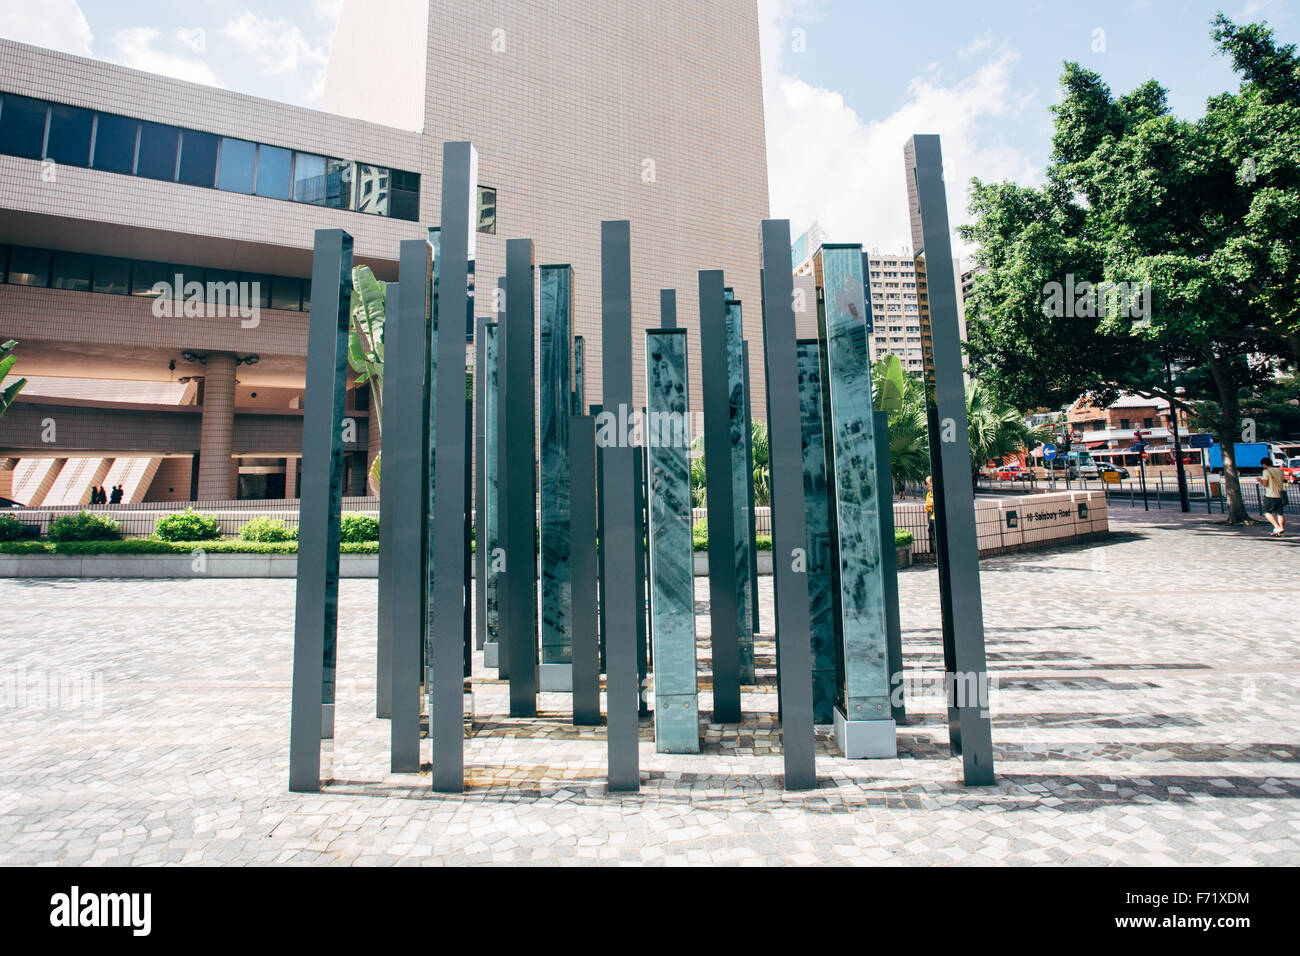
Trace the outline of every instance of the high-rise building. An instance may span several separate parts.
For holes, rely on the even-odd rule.
[[[635,397],[644,402],[644,329],[659,324],[659,289],[676,288],[679,320],[697,353],[697,270],[721,268],[743,304],[756,414],[765,408],[759,293],[759,229],[769,204],[755,0],[608,4],[585,0],[539,2],[394,0],[395,20],[346,0],[326,82],[325,111],[301,108],[0,39],[0,340],[18,339],[19,371],[30,383],[0,424],[1,494],[26,503],[85,503],[91,486],[125,484],[128,501],[293,496],[300,449],[313,231],[339,227],[353,236],[355,261],[385,280],[397,279],[398,244],[438,224],[443,142],[469,139],[478,150],[477,316],[491,316],[507,238],[533,238],[536,262],[574,265],[574,333],[584,336],[587,402],[601,399],[599,238],[602,219],[631,221]],[[349,381],[348,494],[364,494],[367,463],[379,449],[369,389]],[[227,288],[249,293],[257,319],[214,307]],[[165,302],[157,284],[178,285],[190,305]],[[700,408],[699,362],[692,360],[691,402]]]

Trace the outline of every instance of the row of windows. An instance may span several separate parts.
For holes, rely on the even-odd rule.
[[[5,93],[0,99],[0,153],[123,174],[409,220],[418,220],[420,174],[268,145]]]
[[[207,283],[259,283],[259,307],[292,311],[310,311],[310,282],[301,278],[239,272],[235,271],[61,251],[22,246],[0,246],[0,279],[9,284],[121,295],[155,296],[154,285],[160,282],[174,284],[179,273],[183,283],[200,282],[206,290],[216,290]]]

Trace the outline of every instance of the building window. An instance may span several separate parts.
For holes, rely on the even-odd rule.
[[[10,251],[10,259],[7,280],[9,284],[44,287],[49,284],[50,252],[47,250],[21,246],[13,246]]]
[[[239,304],[239,294],[238,290],[239,274],[235,271],[208,269],[205,276],[206,282],[205,290],[206,300],[209,304],[223,303],[228,307]]]
[[[1143,425],[1143,429],[1151,429],[1153,426],[1153,419],[1148,417],[1149,418],[1144,418]]]
[[[129,291],[130,281],[130,260],[121,258],[96,256],[93,263],[93,291],[98,293],[125,294]]]
[[[270,308],[270,302],[272,279],[270,275],[241,273],[240,281],[248,284],[248,296],[252,303],[261,308]],[[253,288],[256,282],[257,288]]]
[[[46,156],[61,164],[85,168],[89,165],[92,128],[94,123],[94,115],[91,111],[57,104],[52,104]]]
[[[354,175],[354,164],[348,160],[327,159],[325,166],[325,205],[331,208],[344,209],[352,209],[352,186]]]
[[[477,216],[477,231],[482,233],[491,234],[496,234],[496,221],[497,189],[480,185],[476,188],[478,193]]]
[[[270,308],[275,309],[297,311],[301,308],[302,280],[297,278],[276,276],[273,280],[271,289]]]
[[[136,146],[140,123],[136,120],[110,114],[97,113],[92,167],[98,170],[127,174],[134,173]]]
[[[0,151],[11,155],[33,159],[42,158],[45,137],[47,106],[43,101],[13,94],[5,94],[0,105]]]
[[[1120,429],[1127,430],[1131,428],[1131,423],[1129,419],[1125,418],[1121,418],[1119,425]]]
[[[181,154],[178,181],[184,184],[211,188],[215,184],[219,138],[213,134],[184,130],[181,135]]]
[[[400,170],[390,170],[390,213],[391,217],[412,221],[419,220],[419,174]]]
[[[91,256],[83,254],[62,252],[55,252],[53,260],[53,279],[51,284],[53,288],[72,291],[89,292],[91,285]]]
[[[388,216],[389,200],[389,172],[387,168],[358,163],[356,167],[356,194],[355,209],[361,212]]]
[[[217,187],[222,190],[249,194],[253,194],[257,146],[252,142],[230,138],[222,138],[220,143],[219,164]]]
[[[180,131],[176,127],[147,122],[141,124],[136,174],[143,177],[166,181],[176,181],[177,163]]]
[[[167,264],[148,261],[135,261],[132,273],[131,294],[139,296],[155,296],[154,286],[159,283],[172,283],[176,270]]]
[[[326,188],[326,157],[295,151],[293,170],[293,193],[292,197],[295,201],[320,205],[325,204]]]
[[[288,199],[290,194],[292,152],[284,148],[262,145],[258,148],[257,173],[255,192],[260,196],[279,199]]]

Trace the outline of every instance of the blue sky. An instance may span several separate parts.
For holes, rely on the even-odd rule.
[[[1218,8],[1239,22],[1266,18],[1284,42],[1300,41],[1300,0],[1090,0],[1086,3],[1034,0],[867,2],[859,0],[758,0],[763,57],[771,213],[790,218],[796,234],[817,219],[831,239],[897,250],[908,240],[902,169],[902,144],[912,132],[938,132],[942,137],[952,219],[964,222],[967,179],[1039,181],[1050,150],[1050,105],[1059,98],[1057,83],[1063,61],[1073,59],[1100,73],[1118,94],[1154,76],[1168,88],[1171,106],[1180,116],[1200,116],[1207,96],[1236,86],[1228,61],[1214,54],[1208,23]],[[297,104],[319,107],[325,64],[342,0],[191,0],[183,4],[153,0],[0,0],[0,35]],[[368,0],[376,15],[382,15],[383,0]]]

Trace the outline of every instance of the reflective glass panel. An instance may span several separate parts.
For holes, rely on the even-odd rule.
[[[419,174],[400,170],[390,170],[390,215],[394,217],[414,221],[419,217]]]
[[[354,164],[348,160],[327,159],[325,175],[325,204],[331,208],[348,209],[352,208],[352,187],[354,175]]]
[[[90,291],[91,259],[89,255],[56,251],[53,262],[53,288],[77,291]]]
[[[141,125],[140,142],[136,173],[139,176],[167,181],[175,181],[179,139],[179,130],[175,127],[143,121]]]
[[[126,294],[129,289],[131,263],[129,259],[100,256],[95,256],[93,264],[93,291],[101,293]]]
[[[88,110],[52,103],[46,156],[61,164],[83,167],[89,166],[91,138],[94,114]]]
[[[324,204],[326,191],[326,157],[296,151],[294,155],[293,182],[293,193],[292,198],[296,201],[317,204]]]
[[[270,308],[296,311],[300,310],[300,303],[303,283],[301,279],[291,277],[275,276],[273,281],[270,304]]]
[[[218,137],[208,133],[184,130],[181,137],[181,157],[178,181],[190,185],[212,187],[215,181],[218,141]]]
[[[134,261],[132,274],[131,294],[136,295],[151,296],[156,294],[153,290],[153,286],[159,282],[172,283],[174,279],[175,269],[163,263],[146,261]]]
[[[356,200],[355,207],[357,211],[380,215],[388,215],[389,203],[389,172],[387,168],[357,163],[356,168]]]
[[[8,275],[8,283],[13,284],[44,287],[48,285],[50,261],[50,254],[48,250],[19,246],[11,247]]]
[[[134,170],[134,161],[139,121],[111,114],[99,113],[97,118],[92,166],[96,169],[113,172],[131,174]]]
[[[256,191],[257,195],[271,198],[288,199],[290,194],[290,176],[292,152],[286,149],[264,145],[260,145],[258,152]]]
[[[230,138],[222,138],[220,145],[220,156],[217,188],[224,190],[249,194],[253,192],[256,151],[256,143]]]
[[[271,275],[240,273],[240,281],[248,284],[246,287],[249,301],[254,302],[261,308],[270,308],[270,299],[272,280]]]
[[[44,139],[47,104],[43,101],[13,94],[5,94],[0,105],[0,152],[17,156],[35,159],[41,158]]]

